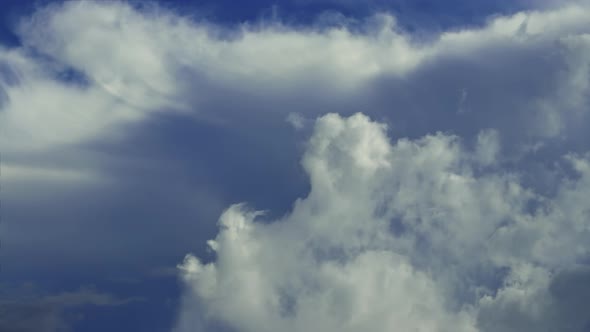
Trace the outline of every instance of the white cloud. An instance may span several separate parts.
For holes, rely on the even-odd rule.
[[[21,50],[2,50],[2,61],[20,75],[20,84],[2,87],[7,94],[2,135],[13,142],[25,139],[41,145],[75,143],[111,134],[118,125],[142,119],[153,111],[177,110],[223,119],[238,107],[265,110],[265,103],[292,104],[295,97],[303,108],[315,110],[313,116],[331,110],[322,108],[344,98],[355,98],[371,109],[382,108],[367,90],[382,77],[395,77],[406,83],[421,80],[421,70],[446,67],[449,60],[458,61],[465,65],[476,63],[476,69],[484,70],[476,80],[491,82],[487,92],[465,85],[457,77],[449,76],[448,87],[460,85],[459,91],[470,91],[470,111],[474,116],[486,110],[488,102],[477,98],[478,94],[496,95],[500,114],[513,114],[525,132],[535,136],[552,137],[562,134],[584,111],[588,81],[588,7],[578,4],[547,11],[533,11],[492,19],[485,27],[444,32],[432,41],[421,41],[400,29],[391,15],[379,14],[367,21],[362,32],[352,32],[346,25],[293,28],[277,22],[266,24],[245,24],[231,31],[203,22],[197,22],[162,9],[138,9],[121,2],[76,1],[47,7],[21,23],[20,34],[26,48],[50,57],[52,65]],[[518,56],[530,60],[522,70],[547,71],[549,82],[528,82],[526,78],[506,76],[510,84],[527,84],[535,96],[518,96],[518,91],[506,91],[500,77],[486,77],[488,68],[497,67],[510,73]],[[55,66],[79,70],[90,79],[88,86],[78,86],[55,79]],[[447,98],[443,90],[430,98],[443,100]],[[496,58],[484,56],[490,53],[506,54]],[[511,127],[503,121],[493,126]],[[287,107],[285,114],[299,110]]]
[[[217,256],[214,262],[203,263],[190,254],[180,267],[187,287],[185,305],[182,309],[178,331],[199,330],[189,322],[197,316],[203,330],[208,322],[222,322],[237,331],[342,331],[389,331],[393,329],[431,331],[535,331],[551,317],[552,330],[566,328],[570,322],[564,315],[547,316],[557,307],[551,287],[558,271],[575,265],[577,259],[588,257],[590,247],[585,239],[590,229],[588,210],[580,200],[590,189],[586,176],[589,161],[582,157],[568,157],[581,177],[564,181],[556,197],[543,197],[523,187],[516,175],[501,171],[474,175],[474,168],[480,163],[479,150],[468,152],[457,137],[439,134],[415,140],[401,139],[392,144],[387,138],[385,127],[359,114],[346,119],[331,113],[318,119],[302,162],[312,182],[309,196],[295,202],[292,212],[279,220],[261,222],[261,213],[249,212],[242,204],[229,208],[220,219],[221,233],[208,244]],[[540,201],[541,207],[532,211],[526,207],[533,201]],[[577,318],[575,327],[590,323],[586,318]],[[479,136],[490,140],[491,132]]]
[[[10,74],[15,77],[14,82],[0,84],[5,93],[6,100],[2,106],[2,121],[0,125],[2,138],[0,145],[4,150],[43,149],[56,146],[82,142],[104,134],[105,130],[114,125],[137,118],[136,110],[118,102],[102,91],[92,86],[87,87],[74,83],[67,84],[56,80],[55,63],[29,57],[21,50],[0,50],[0,63],[10,70]],[[1,81],[8,81],[4,76]]]
[[[381,196],[379,178],[393,167],[389,162],[391,149],[384,134],[384,127],[359,114],[346,120],[331,113],[318,121],[304,160],[304,165],[311,177],[312,191],[307,198],[297,202],[292,213],[276,223],[265,225],[254,221],[256,213],[247,212],[243,206],[232,206],[220,219],[222,231],[209,246],[217,252],[217,263],[202,265],[194,256],[188,256],[182,267],[192,297],[196,296],[208,318],[222,321],[240,331],[260,331],[357,330],[387,331],[394,327],[406,330],[415,329],[429,331],[473,331],[473,321],[465,311],[453,312],[445,308],[443,296],[430,275],[425,271],[416,270],[405,256],[389,248],[392,239],[387,236],[387,220],[374,217],[375,204]],[[185,313],[189,320],[194,313],[189,307]],[[185,317],[181,317],[180,326],[186,326]]]

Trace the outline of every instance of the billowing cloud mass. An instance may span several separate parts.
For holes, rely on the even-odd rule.
[[[590,126],[590,6],[584,1],[574,1],[487,19],[486,24],[413,34],[390,13],[384,12],[362,19],[325,15],[308,25],[291,25],[276,19],[227,27],[155,6],[102,1],[70,1],[41,8],[18,24],[19,46],[0,48],[0,141],[5,182],[14,187],[37,192],[40,183],[50,191],[73,181],[78,187],[128,185],[152,181],[152,174],[161,174],[163,182],[192,184],[176,160],[159,164],[115,149],[97,148],[106,142],[133,144],[133,135],[151,135],[154,122],[172,118],[200,124],[193,153],[199,161],[199,179],[219,179],[225,183],[198,182],[201,192],[186,194],[212,204],[217,193],[235,191],[256,196],[256,190],[272,181],[270,171],[237,189],[239,180],[248,175],[237,161],[256,160],[268,170],[288,163],[286,147],[298,138],[284,134],[288,129],[310,137],[302,149],[301,168],[307,178],[292,170],[280,186],[308,180],[309,188],[281,218],[255,209],[274,209],[274,205],[249,207],[250,196],[239,198],[246,203],[229,206],[219,219],[219,234],[206,244],[213,255],[189,254],[179,268],[184,292],[174,332],[205,331],[263,332],[268,331],[468,331],[491,332],[526,331],[590,331],[590,316],[586,309],[590,301]],[[108,181],[119,174],[122,165],[150,167],[149,179]],[[143,256],[166,250],[149,242],[150,249],[133,248]],[[236,176],[215,173],[230,164]],[[218,164],[208,165],[205,156],[218,156]],[[165,227],[187,227],[171,220]],[[156,226],[140,229],[159,233]]]
[[[590,300],[587,283],[590,277],[588,268],[579,266],[589,255],[590,208],[584,203],[590,193],[590,160],[588,156],[568,155],[564,160],[575,172],[574,178],[562,181],[553,197],[540,195],[522,185],[517,174],[496,170],[490,161],[489,152],[498,145],[487,132],[474,150],[466,148],[458,137],[439,133],[413,140],[403,139],[391,143],[386,134],[386,127],[360,114],[345,118],[330,113],[318,119],[303,159],[303,165],[311,180],[311,191],[308,196],[296,202],[291,212],[279,220],[265,220],[263,213],[250,211],[243,205],[231,206],[220,218],[220,234],[207,244],[216,254],[216,260],[206,264],[190,254],[181,266],[188,293],[177,331],[208,330],[206,323],[220,321],[236,331],[393,331],[586,331],[590,326],[590,318],[580,304]]]

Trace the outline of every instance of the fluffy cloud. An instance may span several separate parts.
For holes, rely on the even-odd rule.
[[[522,186],[517,174],[481,168],[481,146],[471,152],[455,137],[443,134],[430,135],[416,140],[403,139],[390,143],[384,126],[360,114],[345,118],[331,114],[318,118],[302,162],[312,182],[309,195],[295,203],[291,212],[279,220],[265,220],[263,213],[250,211],[243,205],[232,206],[220,218],[221,233],[208,245],[217,254],[214,261],[205,263],[190,254],[180,267],[188,290],[177,331],[207,330],[207,322],[223,323],[234,331],[343,331],[389,331],[393,329],[425,331],[582,331],[590,322],[577,308],[575,304],[589,300],[587,291],[575,292],[589,276],[587,270],[570,270],[589,255],[590,246],[586,240],[590,227],[589,208],[579,200],[589,192],[588,172],[590,160],[582,156],[567,156],[577,173],[576,179],[564,179],[555,197],[544,197]],[[481,145],[487,146],[493,135],[488,132],[481,134]],[[484,167],[489,166],[490,156],[486,153]]]

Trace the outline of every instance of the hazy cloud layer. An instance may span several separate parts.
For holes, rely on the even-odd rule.
[[[92,306],[110,307],[124,305],[136,301],[141,301],[141,298],[134,298],[120,299],[111,294],[99,292],[91,288],[80,288],[80,290],[49,295],[41,295],[31,291],[27,292],[13,289],[7,292],[2,288],[0,304],[0,330],[15,332],[47,332],[70,331],[74,323],[82,318],[80,309],[85,307]]]

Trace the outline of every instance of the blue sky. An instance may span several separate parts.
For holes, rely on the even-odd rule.
[[[112,2],[108,1],[8,1],[2,3],[0,31],[0,149],[2,153],[2,196],[0,306],[0,331],[238,331],[389,331],[394,329],[430,331],[590,331],[590,317],[582,310],[590,300],[590,212],[587,201],[590,190],[589,102],[590,74],[590,5],[585,1],[529,1],[339,0],[247,1],[237,5],[229,1]]]

